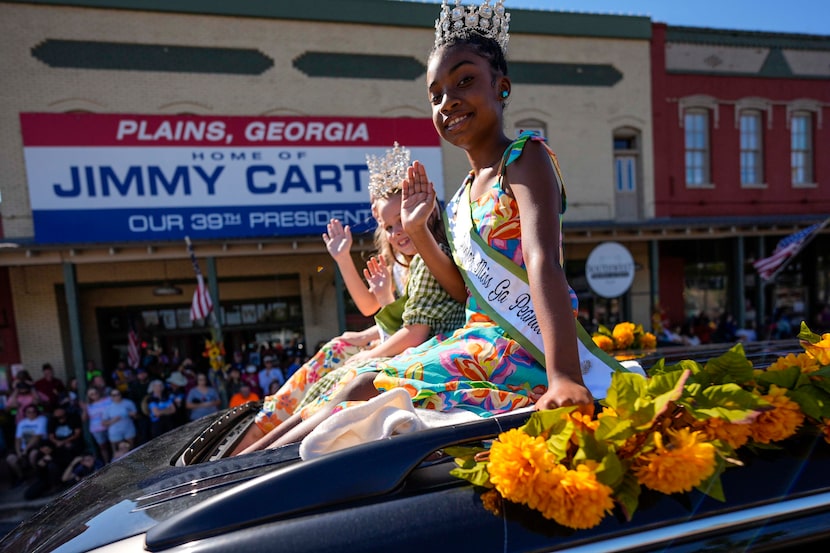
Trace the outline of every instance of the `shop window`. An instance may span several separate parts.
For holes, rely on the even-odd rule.
[[[764,179],[763,172],[763,129],[761,112],[756,110],[745,110],[740,115],[740,172],[742,185],[761,185]]]

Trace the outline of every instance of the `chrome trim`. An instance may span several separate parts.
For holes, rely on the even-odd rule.
[[[580,545],[563,544],[562,548],[550,549],[546,551],[557,551],[563,548],[570,552],[594,552],[599,551],[608,552],[625,551],[675,540],[693,537],[731,528],[738,525],[745,525],[769,519],[775,519],[803,513],[812,510],[830,507],[830,491],[795,499],[790,499],[766,505],[699,519],[666,527],[634,533],[629,535],[594,541]]]

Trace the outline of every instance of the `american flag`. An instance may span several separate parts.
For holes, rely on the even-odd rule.
[[[197,286],[193,298],[190,313],[191,322],[207,318],[213,308],[211,297],[201,272],[190,242],[189,237],[186,237],[187,248],[196,274],[197,282]]]
[[[818,231],[830,222],[830,218],[821,223],[817,223],[801,230],[780,240],[776,246],[772,254],[768,257],[757,260],[753,264],[762,279],[766,281],[771,280],[784,266],[787,262],[797,254]]]
[[[131,325],[128,335],[128,364],[131,368],[136,369],[138,368],[140,361],[140,344],[138,335],[134,328]]]

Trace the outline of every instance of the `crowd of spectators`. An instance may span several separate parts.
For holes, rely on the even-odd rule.
[[[197,368],[190,358],[179,360],[158,355],[146,357],[138,368],[131,368],[122,360],[109,372],[102,371],[90,360],[85,366],[83,394],[76,378],[71,376],[66,382],[56,376],[51,364],[45,363],[36,379],[26,370],[18,370],[4,390],[0,387],[0,487],[26,486],[25,497],[33,498],[58,491],[72,485],[107,464],[127,455],[131,450],[172,429],[225,408],[259,400],[279,388],[304,360],[302,348],[281,348],[246,354],[237,350],[223,371]]]

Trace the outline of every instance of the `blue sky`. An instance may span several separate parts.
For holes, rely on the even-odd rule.
[[[650,16],[653,21],[677,25],[757,31],[816,34],[830,36],[830,0],[594,0],[505,0],[506,8],[518,8]],[[477,3],[480,0],[463,0],[462,4]]]

